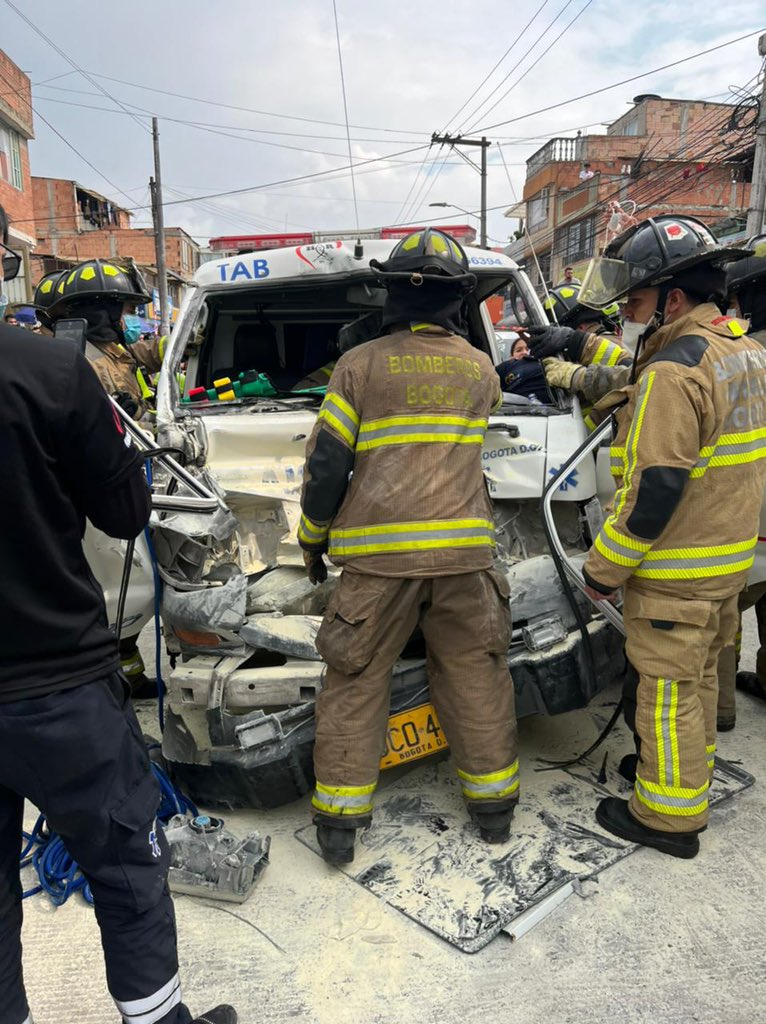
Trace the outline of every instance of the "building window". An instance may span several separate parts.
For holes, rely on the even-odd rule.
[[[555,245],[557,254],[567,263],[591,257],[593,253],[595,238],[595,215],[559,229],[556,233]]]
[[[622,134],[629,136],[636,136],[639,134],[638,125],[638,118],[634,118],[626,124],[624,126]]]
[[[528,201],[528,220],[527,225],[529,231],[533,231],[548,221],[549,205],[549,197],[550,191],[548,187],[545,187],[533,198]]]
[[[18,134],[12,129],[0,124],[0,179],[9,183],[19,190],[23,190],[23,179],[20,147]]]

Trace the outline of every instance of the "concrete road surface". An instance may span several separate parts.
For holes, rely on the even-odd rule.
[[[696,861],[684,862],[643,849],[603,873],[592,897],[572,897],[517,943],[501,935],[478,955],[463,954],[381,902],[338,871],[328,868],[293,835],[309,819],[308,799],[272,812],[232,812],[226,821],[236,832],[255,828],[272,835],[271,862],[250,900],[241,906],[212,904],[184,895],[176,899],[185,999],[195,1013],[227,1000],[238,1006],[242,1024],[453,1024],[757,1024],[766,1020],[766,912],[763,907],[766,859],[766,704],[740,695],[737,730],[720,737],[720,754],[741,764],[758,778],[755,786],[715,812]],[[106,990],[94,912],[77,898],[56,910],[40,895],[27,902],[24,932],[26,978],[35,1024],[115,1024],[117,1019]],[[562,742],[565,749],[580,748],[574,715],[556,719],[530,719],[521,723],[522,755],[535,756]],[[747,613],[743,668],[754,668],[753,616]],[[534,774],[527,770],[522,785],[534,785]]]

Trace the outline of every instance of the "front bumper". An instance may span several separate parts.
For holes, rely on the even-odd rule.
[[[245,658],[202,656],[180,666],[170,677],[163,751],[179,781],[195,801],[207,806],[272,808],[297,799],[313,789],[314,698],[321,689],[322,663],[289,659],[282,666],[242,668]],[[619,669],[623,638],[603,620],[590,622],[588,629],[595,672],[591,680],[583,640],[579,632],[570,632],[565,640],[546,650],[532,653],[522,646],[510,648],[508,660],[515,686],[518,718],[537,713],[558,714],[584,706],[615,677]],[[395,665],[390,712],[395,714],[429,701],[424,659],[406,659]]]

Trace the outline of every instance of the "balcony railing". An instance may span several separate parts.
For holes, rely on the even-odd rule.
[[[557,162],[576,162],[581,160],[584,150],[585,138],[558,137],[550,140],[527,160],[527,178],[531,177],[547,164]]]

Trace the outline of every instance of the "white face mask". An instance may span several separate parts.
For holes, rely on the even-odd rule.
[[[648,329],[650,325],[646,323],[635,322],[625,320],[622,325],[622,335],[620,341],[621,345],[633,354],[635,353],[638,344],[641,338]]]

